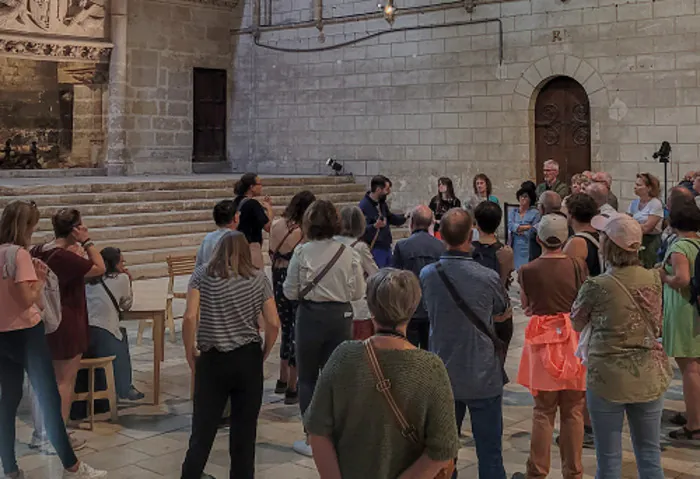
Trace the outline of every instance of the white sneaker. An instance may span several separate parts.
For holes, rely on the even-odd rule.
[[[87,441],[84,439],[79,438],[75,436],[74,435],[72,431],[70,434],[69,432],[69,440],[72,448],[74,452],[79,451],[83,449],[87,446]]]
[[[306,439],[305,440],[301,440],[293,442],[293,450],[299,454],[309,457],[313,457],[312,448],[308,443]]]
[[[63,479],[95,479],[102,478],[107,476],[107,471],[98,470],[93,468],[84,462],[80,462],[80,464],[76,472],[72,472],[64,469],[63,475]]]
[[[50,446],[49,440],[45,437],[40,436],[35,434],[32,434],[31,440],[29,444],[29,448],[38,450],[43,451],[49,448]]]
[[[9,475],[4,475],[4,478],[7,479],[24,479],[25,477],[22,470],[17,471],[19,472]]]

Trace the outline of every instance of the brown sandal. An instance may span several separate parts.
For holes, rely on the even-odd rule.
[[[669,435],[670,438],[675,440],[694,441],[700,441],[700,429],[696,430],[691,430],[687,429],[684,425],[683,427],[676,430],[670,432]]]

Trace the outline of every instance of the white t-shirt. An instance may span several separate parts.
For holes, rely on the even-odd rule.
[[[655,216],[663,219],[664,215],[664,210],[662,202],[657,198],[651,198],[642,209],[639,208],[640,203],[639,199],[633,201],[628,208],[628,213],[634,217],[640,224],[646,223],[650,216]],[[656,223],[655,229],[648,234],[661,234],[662,228],[662,222],[661,220]]]

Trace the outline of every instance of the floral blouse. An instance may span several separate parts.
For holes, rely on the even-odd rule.
[[[588,278],[582,286],[572,308],[571,316],[575,329],[580,331],[590,322],[592,328],[589,346],[587,386],[589,390],[609,401],[619,403],[636,403],[656,400],[664,394],[669,385],[672,375],[669,359],[657,339],[661,336],[662,312],[662,286],[658,272],[638,266],[611,269],[596,277]],[[611,276],[617,279],[630,291],[635,301],[631,298]]]

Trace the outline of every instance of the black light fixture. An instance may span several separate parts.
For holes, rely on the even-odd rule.
[[[670,143],[667,141],[663,141],[658,151],[653,153],[652,157],[657,160],[664,165],[664,185],[663,189],[664,193],[664,203],[668,202],[667,201],[668,189],[668,166],[670,159],[672,149]]]
[[[393,0],[386,0],[386,4],[383,6],[379,3],[378,7],[383,10],[385,19],[390,25],[393,25],[396,11],[396,8],[393,3]]]
[[[330,167],[333,171],[336,176],[340,175],[344,168],[344,166],[333,158],[328,158],[327,162],[326,160],[326,165]]]

